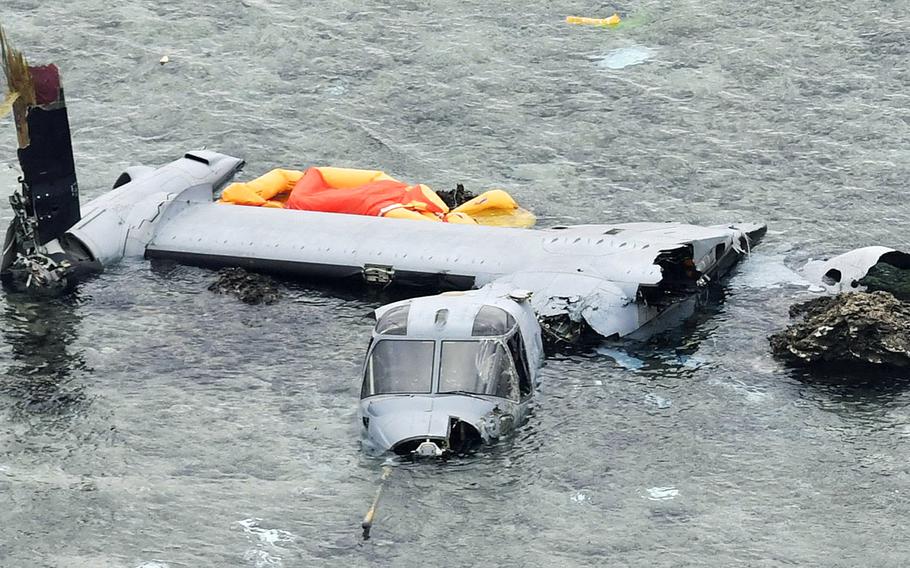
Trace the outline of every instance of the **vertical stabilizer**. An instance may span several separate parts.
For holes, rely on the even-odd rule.
[[[75,282],[100,269],[100,265],[77,240],[67,237],[66,232],[80,220],[80,205],[67,112],[59,71],[55,65],[30,66],[21,52],[11,47],[4,32],[0,27],[0,62],[5,80],[6,92],[0,104],[0,118],[12,112],[16,126],[19,147],[18,156],[22,172],[21,187],[9,197],[14,216],[6,235],[0,256],[0,282],[13,289],[46,293],[69,289]]]
[[[0,54],[8,91],[6,98],[14,116],[19,144],[18,157],[23,174],[21,202],[26,217],[32,220],[35,238],[38,245],[44,245],[62,235],[80,219],[79,198],[67,111],[59,71],[55,65],[29,66],[23,55],[10,46],[5,34],[0,29]]]

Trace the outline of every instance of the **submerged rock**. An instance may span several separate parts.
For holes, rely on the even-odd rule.
[[[910,368],[910,303],[901,302],[889,292],[878,291],[870,293],[860,292],[821,297],[790,307],[790,317],[804,316],[803,320],[770,337],[771,348],[775,355],[793,364],[817,367],[847,366],[852,367],[860,366],[878,368]]]
[[[207,288],[211,291],[222,294],[230,294],[235,296],[245,303],[250,304],[272,304],[278,301],[281,295],[271,278],[263,275],[248,272],[241,268],[225,268],[218,271],[218,279]]]

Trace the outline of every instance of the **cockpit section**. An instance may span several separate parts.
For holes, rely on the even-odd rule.
[[[402,394],[467,394],[496,397],[518,402],[522,397],[530,394],[532,389],[529,375],[525,367],[520,372],[506,342],[498,339],[446,340],[379,339],[371,349],[366,361],[361,398],[379,395]],[[523,357],[520,364],[525,365]]]
[[[453,293],[404,301],[377,310],[377,321],[364,365],[360,409],[367,445],[397,453],[426,456],[458,453],[481,442],[490,442],[513,430],[523,419],[542,357],[542,346],[536,317],[525,296],[517,299],[499,291]]]
[[[451,334],[442,332],[448,325],[452,310],[443,306],[432,313],[433,327],[423,335],[440,335],[444,338],[417,339],[409,337],[408,321],[411,304],[392,307],[380,317],[375,327],[374,340],[366,360],[361,398],[391,394],[450,394],[455,393],[497,397],[518,402],[533,391],[524,341],[516,318],[500,307],[485,305],[477,309],[471,324],[469,337],[445,339]]]

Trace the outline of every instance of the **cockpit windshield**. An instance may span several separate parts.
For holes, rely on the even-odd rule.
[[[367,361],[361,397],[383,394],[410,393],[429,393],[432,389],[432,383],[434,355],[434,341],[390,340],[380,340],[375,346]]]
[[[517,401],[519,395],[518,376],[511,357],[501,342],[493,340],[480,340],[478,341],[442,341],[441,353],[439,387],[441,393],[459,391],[501,397]]]

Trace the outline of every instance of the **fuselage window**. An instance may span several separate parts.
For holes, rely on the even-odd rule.
[[[483,340],[481,341],[443,341],[441,350],[439,392],[462,392],[495,396],[514,400],[518,400],[518,376],[510,355],[499,341]]]
[[[432,381],[434,357],[434,341],[388,340],[379,340],[373,349],[367,361],[361,397],[383,394],[414,393],[429,393],[432,389]]]
[[[378,321],[376,327],[376,333],[386,335],[407,335],[407,322],[410,308],[410,304],[399,306],[389,309]]]
[[[517,369],[520,393],[522,398],[532,393],[533,387],[531,381],[528,362],[522,338],[520,333],[515,333],[508,341],[508,347]]]

